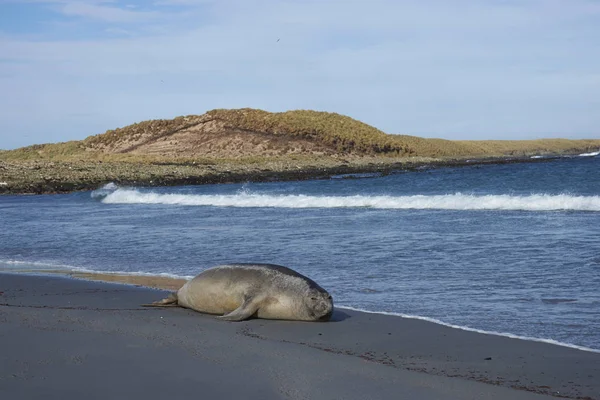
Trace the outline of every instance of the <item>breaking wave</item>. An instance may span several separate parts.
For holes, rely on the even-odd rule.
[[[522,196],[512,195],[472,195],[459,193],[443,195],[381,196],[320,196],[298,195],[277,195],[250,193],[242,193],[223,195],[166,194],[139,191],[134,189],[118,189],[100,197],[104,204],[152,204],[194,206],[274,208],[362,208],[385,209],[429,209],[452,210],[516,210],[539,211],[569,210],[586,211],[600,211],[600,196],[576,196],[565,194],[554,195],[540,194]]]
[[[93,198],[103,198],[119,189],[118,188],[118,187],[115,183],[111,182],[107,184],[106,184],[100,188],[96,189],[97,190],[92,191],[91,196]]]

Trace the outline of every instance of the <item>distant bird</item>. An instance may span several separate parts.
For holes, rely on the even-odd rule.
[[[277,41],[278,42],[281,40],[278,38]]]

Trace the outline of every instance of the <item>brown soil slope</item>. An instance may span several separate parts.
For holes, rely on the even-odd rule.
[[[395,155],[407,153],[408,149],[401,141],[370,126],[339,114],[301,110],[282,113],[270,113],[260,110],[241,109],[237,110],[214,110],[202,115],[181,117],[171,120],[159,120],[147,121],[88,138],[82,143],[86,150],[95,150],[110,154],[123,153],[142,155],[156,155],[168,157],[184,157],[237,158],[253,156],[271,156],[293,154],[332,155],[338,153],[353,153],[362,154],[391,153]]]

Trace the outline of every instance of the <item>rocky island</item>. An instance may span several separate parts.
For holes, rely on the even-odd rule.
[[[462,165],[474,163],[540,161],[533,156],[553,156],[597,151],[600,147],[600,139],[572,140],[567,139],[456,141],[389,134],[352,118],[334,113],[300,110],[277,113],[245,108],[212,110],[200,115],[181,116],[170,120],[149,120],[113,130],[78,141],[36,145],[0,152],[0,194],[28,194],[59,193],[94,189],[110,181],[124,185],[147,186],[325,178],[335,175],[371,172],[388,173],[394,171],[446,165]]]

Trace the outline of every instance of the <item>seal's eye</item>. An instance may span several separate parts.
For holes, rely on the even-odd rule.
[[[311,300],[316,301],[317,299],[318,298],[312,297],[311,296]]]

